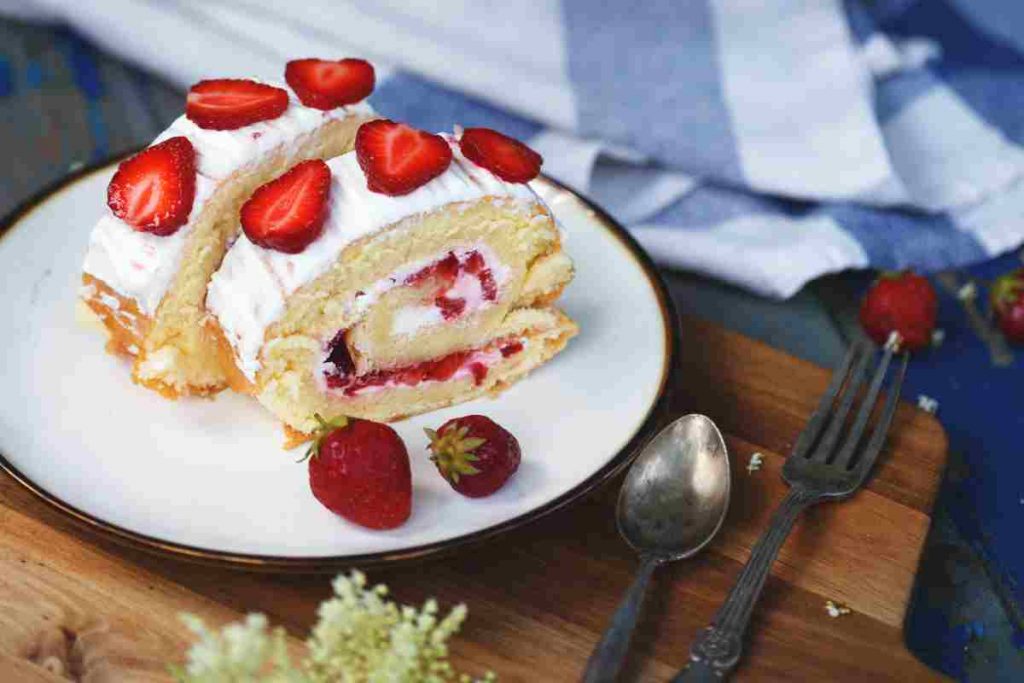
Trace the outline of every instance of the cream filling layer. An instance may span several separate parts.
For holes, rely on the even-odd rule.
[[[489,246],[481,243],[450,249],[431,257],[411,262],[359,291],[346,303],[344,315],[355,324],[375,305],[381,296],[393,288],[401,286],[412,276],[445,257],[451,251],[461,260],[466,254],[475,251],[480,253],[495,279],[499,297],[510,275],[510,269],[501,262]],[[263,329],[251,329],[240,335],[224,326],[223,318],[218,315],[222,328],[235,351],[239,367],[250,382],[255,382],[256,374],[261,366],[259,355],[263,342]],[[207,305],[212,312],[211,297],[221,306],[226,305],[223,296],[230,295],[233,291],[218,288],[216,297],[212,281],[207,298]],[[224,318],[233,319],[232,315],[238,308],[225,307]],[[325,346],[331,341],[331,337],[321,340]]]
[[[353,151],[329,161],[332,174],[328,214],[322,235],[299,254],[288,254],[258,247],[242,234],[228,252],[208,288],[207,308],[215,316],[235,350],[241,371],[252,381],[260,368],[259,355],[266,329],[283,314],[287,297],[329,270],[346,247],[360,239],[380,232],[389,226],[411,216],[423,215],[454,203],[477,201],[486,197],[508,198],[525,212],[543,201],[525,184],[507,183],[462,156],[454,139],[448,138],[453,150],[453,161],[444,173],[408,194],[395,197],[368,191],[365,176]]]
[[[406,306],[394,312],[390,331],[393,336],[412,336],[422,329],[444,324],[448,322],[441,308],[434,301],[429,303]],[[458,275],[452,287],[445,292],[445,298],[462,300],[463,306],[461,310],[453,319],[457,319],[481,310],[496,303],[497,296],[493,302],[486,298],[481,281],[478,276],[463,270]],[[492,257],[483,256],[485,267],[494,275],[499,291],[507,278],[508,269]],[[455,250],[456,255],[461,259],[466,250]],[[479,248],[481,255],[489,249]]]
[[[280,117],[232,130],[217,131],[201,129],[183,115],[155,139],[154,144],[175,136],[184,136],[190,140],[196,152],[197,170],[196,195],[188,222],[172,235],[163,237],[137,231],[116,217],[107,209],[92,231],[83,269],[121,294],[134,299],[146,315],[153,316],[180,265],[185,244],[194,227],[196,218],[221,182],[240,170],[251,167],[270,154],[301,145],[326,122],[356,115],[372,116],[373,109],[365,102],[325,111],[304,107],[289,90],[290,105]]]

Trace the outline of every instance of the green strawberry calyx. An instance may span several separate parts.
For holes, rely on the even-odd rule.
[[[990,290],[990,302],[993,309],[999,311],[1014,304],[1024,293],[1024,269],[1005,274],[996,279]]]
[[[311,458],[315,458],[319,455],[321,444],[330,434],[339,429],[342,429],[348,426],[350,420],[347,416],[341,415],[326,421],[319,413],[314,413],[313,417],[316,421],[318,425],[313,432],[313,439],[304,456],[299,462],[303,462]]]
[[[468,436],[468,428],[457,424],[444,430],[443,434],[428,428],[423,429],[430,441],[429,447],[432,452],[431,459],[437,466],[444,477],[457,484],[462,476],[476,475],[481,471],[472,465],[479,459],[473,452],[485,443],[486,439]]]

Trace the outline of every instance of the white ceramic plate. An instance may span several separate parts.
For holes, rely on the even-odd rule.
[[[105,353],[100,335],[76,323],[73,311],[89,229],[101,211],[112,163],[79,173],[24,205],[0,232],[0,272],[4,281],[0,303],[3,390],[0,394],[0,465],[36,494],[78,520],[129,543],[198,559],[280,568],[322,568],[333,563],[378,562],[424,555],[501,532],[574,500],[623,467],[653,427],[655,411],[668,380],[676,335],[671,306],[647,258],[611,219],[568,190],[542,178],[535,183],[563,225],[578,274],[561,302],[579,324],[582,331],[556,359],[496,399],[479,400],[394,424],[410,450],[414,485],[412,518],[401,528],[386,532],[366,531],[326,511],[308,491],[306,465],[296,464],[297,452],[283,452],[281,427],[253,399],[224,392],[214,400],[167,401],[130,383],[127,364]],[[422,428],[468,413],[485,413],[517,435],[523,450],[522,468],[501,491],[486,499],[471,501],[452,491],[428,461]]]

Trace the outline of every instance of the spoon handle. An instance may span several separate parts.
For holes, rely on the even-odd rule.
[[[700,632],[691,648],[689,666],[672,679],[672,683],[696,683],[721,680],[728,677],[739,661],[742,650],[742,639],[754,607],[777,555],[800,513],[814,501],[814,497],[801,488],[792,488],[774,514],[768,529],[756,543],[732,590],[716,614],[712,624]]]
[[[628,648],[638,617],[643,605],[649,581],[655,568],[663,561],[659,558],[651,556],[644,556],[632,584],[625,595],[604,635],[590,656],[583,678],[584,683],[610,683],[615,681],[625,659]]]

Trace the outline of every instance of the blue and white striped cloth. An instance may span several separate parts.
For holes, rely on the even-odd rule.
[[[378,64],[379,86],[371,101],[383,114],[432,130],[450,129],[453,124],[490,126],[524,139],[544,155],[546,172],[593,197],[631,230],[659,262],[719,277],[763,294],[786,298],[816,276],[849,268],[917,268],[928,271],[980,261],[1024,243],[1024,3],[1005,0],[653,0],[644,2],[576,0],[376,0],[277,2],[269,0],[0,0],[0,12],[67,23],[104,48],[162,74],[184,88],[202,77],[251,75],[280,80],[284,61],[295,57],[363,55]]]

